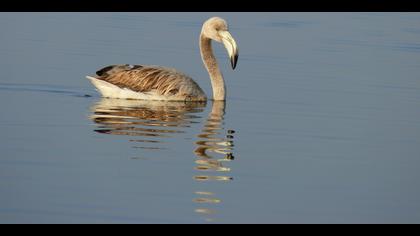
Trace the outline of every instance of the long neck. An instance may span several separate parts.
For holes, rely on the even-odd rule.
[[[211,39],[207,38],[202,33],[200,36],[200,50],[202,59],[205,66],[209,74],[211,81],[213,92],[213,100],[225,100],[226,96],[225,82],[222,75],[220,71],[215,57],[212,50]]]

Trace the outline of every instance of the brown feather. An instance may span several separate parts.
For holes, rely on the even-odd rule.
[[[197,100],[194,98],[199,98],[198,100],[205,100],[205,94],[195,81],[188,76],[171,68],[156,66],[137,65],[133,66],[127,65],[112,65],[114,66],[109,66],[102,69],[97,72],[98,77],[97,78],[115,85],[121,88],[127,88],[133,91],[144,93],[154,91],[161,95],[167,96],[190,97],[194,99],[191,100]]]

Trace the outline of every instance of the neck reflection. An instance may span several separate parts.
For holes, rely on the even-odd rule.
[[[121,136],[128,139],[135,149],[141,149],[144,156],[148,151],[151,157],[157,151],[166,151],[167,147],[166,142],[180,134],[185,133],[187,129],[201,122],[201,114],[206,107],[206,103],[192,102],[176,102],[129,100],[103,98],[91,107],[92,113],[90,117],[96,124],[95,133]],[[213,221],[215,216],[214,204],[220,204],[222,201],[214,191],[205,183],[226,183],[234,179],[228,174],[231,170],[227,163],[234,159],[233,152],[233,140],[234,130],[224,129],[225,101],[213,101],[210,113],[204,122],[204,126],[197,136],[198,140],[194,144],[195,164],[193,179],[199,183],[200,189],[196,190],[193,202],[200,204],[195,208],[195,212],[205,217],[206,221]],[[132,159],[142,159],[145,157],[132,157]]]
[[[200,139],[196,143],[196,148],[194,151],[196,157],[195,161],[196,165],[195,169],[200,173],[194,176],[195,181],[204,182],[210,181],[211,182],[228,182],[234,179],[228,173],[232,170],[225,165],[234,159],[233,152],[234,145],[233,141],[235,130],[229,130],[225,131],[224,125],[225,105],[225,101],[213,101],[212,108],[210,113],[200,134],[196,136]],[[208,191],[195,191],[196,197],[193,201],[200,204],[194,211],[205,216],[207,221],[214,221],[215,210],[211,209],[211,204],[219,204],[221,201],[214,192]]]

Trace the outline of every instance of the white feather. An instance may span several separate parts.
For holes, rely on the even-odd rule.
[[[175,97],[167,96],[163,96],[156,93],[156,91],[150,91],[146,93],[136,92],[132,90],[125,88],[121,88],[117,86],[107,82],[90,76],[86,76],[102,95],[103,97],[112,98],[126,99],[147,100],[173,100],[174,98]]]

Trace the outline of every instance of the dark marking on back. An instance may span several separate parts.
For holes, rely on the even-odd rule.
[[[107,72],[111,70],[116,66],[114,65],[109,66],[105,67],[95,73],[99,76],[102,76],[103,75]]]
[[[144,67],[141,65],[133,65],[132,69],[136,69]]]
[[[113,65],[105,67],[95,73],[99,76],[108,76],[114,73],[122,71],[129,71],[144,67],[141,65],[134,65],[127,64],[123,65]]]

